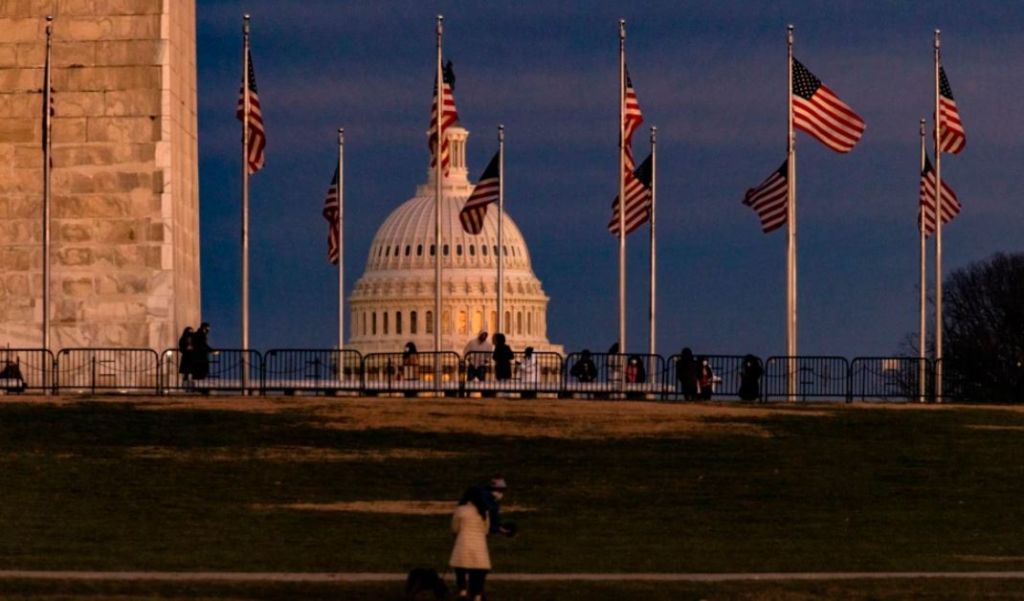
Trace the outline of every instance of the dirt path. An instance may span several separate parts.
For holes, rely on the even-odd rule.
[[[824,581],[936,579],[992,579],[1009,580],[1024,579],[1024,571],[974,571],[970,572],[793,572],[771,573],[497,573],[489,576],[489,580],[508,581],[580,581],[717,582],[742,581]],[[284,572],[169,572],[0,570],[0,580],[129,581],[196,582],[348,583],[369,582],[404,581],[407,575],[396,573],[306,573]]]

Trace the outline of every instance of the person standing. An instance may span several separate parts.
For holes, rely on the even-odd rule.
[[[749,354],[744,357],[741,367],[740,378],[740,387],[738,393],[739,399],[747,401],[753,401],[758,399],[760,395],[760,380],[763,374],[763,370],[760,359],[754,355]]]
[[[707,358],[702,356],[698,361],[699,369],[699,397],[703,400],[711,400],[714,387],[714,373]]]
[[[486,538],[488,534],[499,533],[511,537],[517,533],[516,525],[501,522],[499,506],[507,488],[505,480],[500,476],[496,476],[485,486],[473,486],[465,491],[453,515],[451,529],[456,538],[449,562],[455,573],[458,599],[481,601],[486,597],[484,591],[486,578],[492,567]]]
[[[510,346],[506,344],[506,339],[503,333],[498,333],[493,336],[494,345],[494,349],[492,357],[494,361],[495,371],[495,379],[501,381],[510,380],[512,377],[512,362],[514,358],[514,354]]]
[[[402,354],[402,377],[407,380],[414,380],[418,379],[418,351],[414,342],[410,341],[405,344]]]
[[[191,364],[192,376],[193,380],[201,380],[206,378],[209,374],[209,354],[213,351],[208,342],[210,327],[209,322],[203,322],[197,331],[192,335],[193,357]]]
[[[183,388],[189,388],[191,384],[191,379],[193,375],[194,350],[193,341],[194,330],[191,326],[185,327],[178,341],[179,361],[179,367],[178,371],[181,377],[181,384]]]
[[[689,347],[684,347],[681,351],[679,357],[676,362],[676,378],[685,401],[691,401],[697,399],[698,387],[698,366]]]
[[[493,350],[492,346],[487,341],[488,333],[482,329],[476,337],[468,342],[464,349],[463,356],[466,363],[466,376],[467,382],[477,380],[483,381],[485,379],[488,359]]]

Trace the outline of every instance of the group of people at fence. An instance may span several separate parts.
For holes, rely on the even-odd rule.
[[[183,388],[189,388],[195,381],[207,379],[209,373],[209,356],[214,350],[209,344],[209,336],[210,326],[209,322],[204,322],[196,329],[187,326],[183,331],[178,341],[179,360],[178,373],[180,374]]]

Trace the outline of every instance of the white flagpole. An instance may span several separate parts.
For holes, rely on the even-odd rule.
[[[241,245],[241,287],[241,330],[242,364],[241,382],[244,395],[247,393],[248,383],[249,316],[249,117],[251,108],[250,102],[249,59],[250,39],[250,15],[245,14],[243,20],[243,76],[242,80],[243,100],[242,139],[242,168]]]
[[[626,286],[626,256],[624,207],[625,201],[624,197],[625,141],[624,121],[625,117],[625,91],[626,87],[624,50],[625,38],[625,19],[619,19],[619,72],[620,78],[619,93],[619,161],[618,188],[619,254],[619,333],[618,337],[619,353],[626,353],[626,326],[625,322],[626,316],[625,304]]]
[[[649,294],[649,347],[648,352],[651,356],[656,354],[656,211],[656,141],[657,127],[651,126],[650,131],[651,157],[650,218],[650,241],[649,264],[650,287]]]
[[[344,240],[343,236],[344,210],[344,178],[343,174],[344,160],[344,128],[338,128],[338,178],[337,187],[338,203],[337,232],[338,254],[338,350],[342,351],[344,347],[344,325],[345,321],[344,298]],[[339,379],[343,376],[339,370]]]
[[[934,144],[935,158],[935,208],[936,212],[935,227],[935,373],[934,393],[936,402],[943,402],[943,367],[942,363],[943,355],[943,328],[942,267],[942,208],[941,185],[941,153],[940,142],[942,121],[940,111],[940,30],[936,29],[934,33],[934,68],[935,132]]]
[[[242,286],[241,297],[241,345],[243,353],[249,349],[249,193],[249,124],[250,106],[249,73],[250,15],[246,14],[243,19],[243,76],[242,80],[243,100],[242,139],[242,161],[241,254],[242,268],[241,281]]]
[[[442,146],[446,133],[444,129],[445,91],[442,68],[443,15],[438,15],[436,19],[436,70],[437,104],[435,116],[436,120],[437,136],[435,148],[435,222],[434,226],[435,294],[435,309],[433,317],[435,359],[434,364],[434,377],[435,387],[441,387],[440,353],[442,349],[441,345],[442,277],[442,249],[441,232],[443,188]]]
[[[499,188],[498,211],[498,245],[499,251],[497,265],[497,305],[498,311],[497,326],[498,332],[504,333],[503,309],[504,305],[504,285],[503,266],[505,255],[504,251],[503,234],[504,192],[504,126],[499,124],[498,129],[499,153]]]
[[[919,402],[924,402],[926,394],[926,271],[926,244],[924,207],[922,205],[919,209],[919,325],[918,395]],[[923,117],[919,125],[920,149],[920,169],[923,174],[925,166],[926,152],[926,123]]]
[[[50,326],[49,322],[50,304],[50,273],[51,269],[50,252],[51,159],[52,143],[52,118],[51,114],[52,92],[52,71],[51,64],[52,42],[52,30],[53,16],[46,16],[46,45],[45,70],[43,96],[43,134],[45,142],[43,150],[43,184],[44,188],[42,218],[42,281],[43,285],[42,312],[42,348],[50,350]]]
[[[789,401],[796,401],[797,387],[796,360],[797,352],[797,297],[796,250],[797,242],[796,211],[796,158],[792,95],[793,83],[793,61],[794,25],[788,25],[787,30],[787,97],[788,119],[787,144],[788,186],[787,213],[787,354],[789,358],[787,372],[787,389]]]

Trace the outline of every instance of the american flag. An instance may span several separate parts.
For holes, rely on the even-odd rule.
[[[781,166],[756,187],[748,190],[744,196],[743,204],[750,207],[758,214],[764,234],[776,230],[787,222],[788,198],[788,187],[787,183],[788,171],[788,160],[783,162]]]
[[[865,124],[862,118],[857,114],[794,57],[793,62],[793,86],[791,98],[793,109],[794,126],[808,133],[833,150],[843,153],[849,152],[860,139],[865,129]]]
[[[246,142],[248,169],[249,174],[254,174],[264,167],[265,161],[265,151],[266,141],[254,70],[251,53],[248,53],[248,71],[247,75],[249,95],[249,105],[248,124],[249,138]],[[240,94],[235,116],[241,121],[245,119],[245,81],[240,88]]]
[[[650,219],[650,205],[652,178],[652,160],[650,154],[634,172],[628,172],[625,181],[625,189],[626,206],[624,218],[626,235],[630,234]],[[619,200],[617,195],[612,204],[612,217],[608,224],[609,231],[614,235],[618,235],[619,229]]]
[[[958,109],[950,85],[943,68],[940,67],[939,105],[940,113],[940,147],[943,152],[957,154],[965,147],[965,133]]]
[[[624,91],[625,103],[625,110],[623,126],[624,132],[624,146],[627,160],[626,171],[632,171],[635,164],[632,149],[632,137],[634,133],[644,121],[635,90],[632,84],[627,68],[625,74],[626,87]]]
[[[923,219],[925,235],[930,236],[936,230],[935,215],[935,189],[936,181],[935,172],[929,160],[926,157],[924,170],[922,171],[921,178],[919,199],[920,209],[918,219],[920,224]],[[942,221],[944,225],[949,222],[961,211],[961,205],[955,193],[943,180],[941,186]]]
[[[339,183],[339,172],[337,166],[333,178],[325,199],[322,214],[329,224],[328,243],[328,259],[331,264],[338,264],[340,255],[339,240],[339,225],[340,209],[338,183]]]
[[[463,229],[468,233],[475,235],[481,232],[489,204],[498,202],[500,191],[500,158],[497,152],[491,160],[481,175],[479,180],[461,211],[459,216]]]
[[[650,218],[649,205],[650,167],[648,162],[646,183],[637,180],[635,162],[632,147],[632,137],[644,120],[633,84],[626,68],[624,97],[625,111],[623,119],[624,179],[625,213],[624,218],[626,235],[634,231]],[[612,207],[612,215],[607,229],[616,237],[619,233],[619,213],[618,196],[615,196]]]
[[[455,83],[452,61],[448,61],[443,70],[443,85],[444,105],[440,120],[442,131],[458,123],[459,119],[453,94]],[[428,145],[431,155],[430,168],[436,167],[436,158],[435,149],[438,137],[438,89],[435,81],[432,109],[432,114],[428,139]],[[441,164],[444,174],[448,176],[450,165],[449,142],[446,135],[441,139]]]

